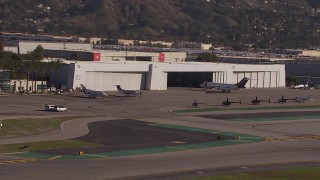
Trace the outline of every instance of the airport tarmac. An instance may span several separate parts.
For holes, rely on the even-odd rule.
[[[103,99],[90,99],[78,93],[71,93],[59,95],[15,95],[1,96],[0,113],[1,119],[25,117],[47,117],[81,115],[103,117],[107,119],[129,119],[138,120],[150,123],[167,124],[196,128],[210,129],[216,131],[228,133],[232,132],[252,135],[266,138],[267,141],[194,149],[187,149],[179,151],[136,155],[130,156],[96,158],[84,160],[74,160],[44,159],[21,163],[1,163],[2,160],[9,161],[11,156],[0,155],[0,173],[4,179],[15,179],[19,178],[28,179],[101,179],[124,178],[158,175],[170,173],[181,174],[192,171],[199,172],[206,169],[225,169],[269,165],[309,163],[320,164],[320,146],[319,135],[320,121],[318,117],[320,104],[320,95],[319,90],[304,90],[280,88],[262,89],[250,89],[228,93],[213,92],[205,93],[201,89],[187,88],[171,88],[167,91],[145,91],[141,97],[123,97],[111,91],[110,96]],[[315,100],[302,103],[290,102],[284,103],[277,103],[277,99],[283,95],[287,98],[294,98],[298,96],[312,95]],[[68,112],[48,112],[43,110],[45,104],[63,105],[68,108]],[[233,117],[239,118],[241,113],[241,119],[258,118],[266,116],[275,117],[299,117],[294,119],[235,121]],[[257,95],[259,99],[271,99],[271,103],[264,102],[257,106],[249,104]],[[226,108],[220,103],[228,98],[231,101],[242,101],[242,104],[233,104]],[[211,108],[203,112],[192,112],[176,113],[175,110],[183,110],[204,109]],[[196,109],[190,105],[195,100],[202,103]],[[251,107],[265,107],[265,109],[255,109]],[[214,108],[223,108],[218,111]],[[274,109],[268,107],[280,107]],[[11,159],[17,159],[13,155]],[[283,108],[288,106],[292,108]]]

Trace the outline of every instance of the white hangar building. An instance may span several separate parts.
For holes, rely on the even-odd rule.
[[[70,61],[60,70],[59,81],[62,88],[69,89],[74,89],[81,86],[79,84],[85,84],[88,88],[96,90],[109,91],[117,90],[114,85],[118,84],[123,86],[123,88],[137,90],[165,90],[169,87],[183,87],[196,86],[205,81],[209,81],[223,83],[237,83],[244,77],[250,78],[246,86],[248,88],[262,88],[285,87],[285,65],[281,64],[240,64],[218,63],[186,62],[180,63],[158,62],[141,62],[135,61],[113,62],[98,62]]]
[[[57,87],[64,89],[75,89],[84,83],[88,88],[97,90],[108,91],[117,90],[114,85],[118,84],[127,89],[141,90],[165,90],[169,87],[196,87],[201,83],[205,81],[224,83],[237,83],[244,77],[251,78],[245,87],[250,88],[260,88],[285,87],[285,65],[281,64],[241,64],[219,63],[191,62],[185,62],[186,56],[186,52],[144,52],[124,51],[94,50],[92,44],[85,44],[70,42],[40,42],[12,41],[11,46],[16,48],[17,53],[26,53],[32,51],[39,45],[43,47],[50,58],[56,58],[69,59],[73,61],[65,60],[66,64],[61,70],[57,76],[58,80],[54,79],[50,83],[58,82]]]

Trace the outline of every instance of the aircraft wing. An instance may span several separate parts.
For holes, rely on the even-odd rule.
[[[296,98],[295,100],[298,102],[302,103],[306,101],[305,100],[304,98]]]
[[[224,91],[230,91],[236,89],[236,87],[229,85],[226,85],[222,86],[218,86],[217,89]]]

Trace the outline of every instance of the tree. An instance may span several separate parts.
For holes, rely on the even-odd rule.
[[[23,69],[22,65],[22,61],[21,56],[15,53],[9,52],[1,52],[0,55],[0,69],[3,69],[10,70],[10,74],[11,78],[17,79],[15,78],[19,78],[18,79],[22,76],[22,69]],[[15,86],[16,88],[16,83]]]
[[[40,45],[38,45],[35,50],[30,53],[33,58],[33,59],[38,60],[43,60],[44,56],[44,48]]]
[[[12,77],[15,78],[21,78],[22,74],[21,69],[22,71],[23,65],[22,61],[21,56],[17,55],[19,54],[13,53],[11,57],[11,61],[8,66],[8,69],[12,71]]]
[[[204,52],[206,53],[201,53],[196,59],[196,61],[203,62],[218,62],[218,56],[215,55],[215,54]]]
[[[58,85],[59,81],[58,82],[60,70],[61,69],[63,65],[63,61],[61,60],[56,60],[54,61],[50,61],[48,65],[48,69],[50,69],[50,83],[49,81],[50,86],[50,90],[51,92],[52,76],[52,72],[53,70],[56,71],[56,86],[55,84],[56,90],[58,89]]]
[[[3,51],[4,51],[4,39],[2,38],[0,38],[0,52]]]
[[[297,77],[293,76],[286,76],[286,86],[290,86],[296,84],[297,84],[298,80]]]
[[[21,56],[25,59],[24,67],[25,65],[25,70],[27,73],[27,87],[28,89],[30,75],[34,74],[33,75],[32,82],[32,91],[36,90],[36,83],[38,72],[42,70],[39,69],[43,66],[39,65],[41,64],[41,61],[44,57],[44,50],[42,46],[40,45],[38,45],[35,50]],[[28,91],[29,93],[29,88]],[[33,82],[34,81],[36,82]]]
[[[40,62],[39,67],[39,71],[41,75],[41,93],[43,93],[43,89],[44,85],[43,86],[44,77],[46,73],[49,69],[49,63],[45,62]]]
[[[32,63],[30,60],[25,60],[23,64],[25,70],[27,74],[26,90],[26,91],[29,95],[29,82],[30,74],[32,71],[33,70]]]

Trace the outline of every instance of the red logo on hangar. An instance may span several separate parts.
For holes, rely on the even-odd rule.
[[[159,62],[164,62],[165,60],[165,54],[164,53],[160,53],[159,56]]]
[[[93,61],[100,61],[101,59],[101,53],[93,53]]]

